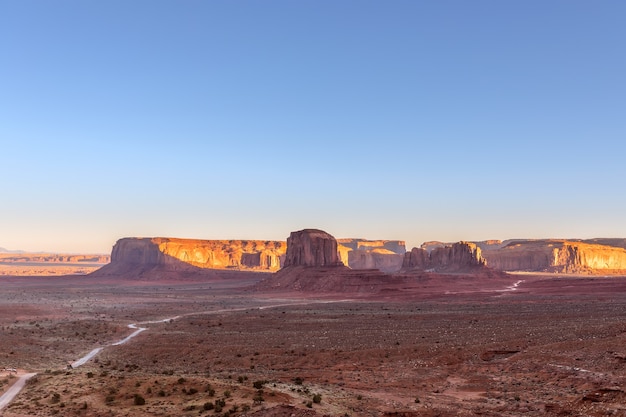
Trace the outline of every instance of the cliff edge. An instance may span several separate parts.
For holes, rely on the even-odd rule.
[[[286,251],[286,242],[272,241],[246,240],[204,240],[169,238],[124,238],[117,241],[112,250],[111,263],[98,271],[98,275],[117,275],[129,272],[143,272],[154,269],[168,271],[195,271],[205,269],[226,269],[256,271],[275,271],[280,268]]]

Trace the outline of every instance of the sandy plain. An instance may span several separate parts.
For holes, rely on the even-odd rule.
[[[251,290],[251,286],[268,274],[223,271],[204,277],[150,281],[127,279],[96,279],[86,276],[0,278],[0,368],[16,368],[20,373],[37,372],[21,392],[0,414],[5,417],[38,416],[249,416],[521,416],[626,416],[626,277],[599,278],[522,275],[473,282],[460,276],[425,282],[410,288],[390,288],[370,295],[282,293]],[[147,329],[124,345],[110,346],[133,332],[127,325],[141,323]],[[97,347],[104,349],[76,370],[66,367]],[[5,372],[0,375],[0,394],[17,380]]]

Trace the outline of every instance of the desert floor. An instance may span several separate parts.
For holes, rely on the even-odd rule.
[[[22,391],[0,414],[5,417],[30,416],[207,416],[244,415],[267,416],[544,416],[626,416],[626,278],[563,277],[522,275],[486,284],[467,285],[461,278],[438,284],[425,283],[423,292],[417,286],[373,295],[280,293],[254,291],[249,286],[268,275],[263,273],[223,273],[209,280],[176,280],[156,282],[82,277],[0,277],[0,368],[16,368],[20,373],[37,372]],[[70,364],[99,346],[104,349],[81,367],[66,369]],[[147,329],[123,345],[111,346],[133,332],[127,325],[134,323]],[[0,394],[18,379],[5,371],[0,374]]]

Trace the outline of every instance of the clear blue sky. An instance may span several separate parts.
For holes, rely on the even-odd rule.
[[[626,1],[366,1],[158,1],[8,0],[0,2],[0,246],[12,249],[107,253],[118,238],[129,236],[163,236],[203,238],[285,239],[291,230],[319,227],[338,237],[405,239],[411,247],[429,239],[443,241],[554,237],[626,237]]]

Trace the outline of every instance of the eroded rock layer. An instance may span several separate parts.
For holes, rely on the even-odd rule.
[[[402,270],[406,271],[415,270],[427,270],[453,272],[463,272],[474,268],[486,266],[487,262],[482,256],[481,250],[476,244],[468,242],[459,242],[448,246],[440,246],[436,247],[429,253],[426,249],[420,248],[414,248],[405,254]]]
[[[504,246],[486,247],[483,252],[491,268],[508,271],[541,271],[563,273],[623,273],[626,269],[626,250],[622,247],[605,245],[580,241],[556,240],[520,240],[512,241]],[[606,240],[595,239],[591,242]]]
[[[203,240],[168,238],[125,238],[119,240],[113,248],[111,258],[111,265],[141,266],[146,267],[162,266],[175,269],[188,265],[199,268],[221,269],[225,268],[273,271],[278,270],[281,266],[281,259],[286,253],[286,242],[274,241],[244,240]]]

